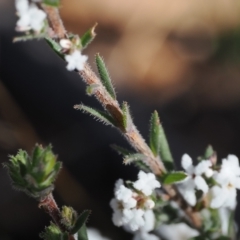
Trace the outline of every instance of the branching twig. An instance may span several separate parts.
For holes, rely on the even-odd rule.
[[[52,194],[51,192],[49,195],[48,195],[44,198],[40,200],[39,205],[40,209],[42,207],[45,211],[52,219],[56,225],[60,228],[62,232],[66,232],[67,231],[66,227],[62,224],[61,219],[61,213],[58,207]],[[74,237],[71,235],[70,234],[68,240],[74,240]]]
[[[95,84],[94,85],[98,86],[94,92],[93,96],[94,95],[102,105],[112,116],[115,119],[117,127],[136,151],[145,155],[146,157],[146,162],[154,174],[160,176],[166,171],[163,163],[159,157],[155,157],[143,138],[138,131],[136,127],[133,123],[131,125],[127,130],[123,128],[122,122],[123,120],[123,113],[120,107],[118,102],[110,96],[110,95],[102,84],[100,80],[96,75],[91,69],[89,65],[86,63],[83,70],[79,71],[79,73],[85,82],[89,85]],[[191,221],[192,225],[198,230],[201,225],[201,219],[198,213],[194,212],[193,208],[189,206],[183,198],[174,187],[165,187],[165,189],[171,199],[177,202],[181,208],[185,213]],[[54,31],[56,36],[60,39],[65,37],[66,30],[63,25],[57,9],[49,7],[42,7],[46,11],[49,22]]]

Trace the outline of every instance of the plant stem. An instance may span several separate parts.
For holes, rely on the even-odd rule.
[[[143,138],[138,131],[135,125],[131,123],[131,125],[127,130],[123,128],[123,113],[120,107],[118,102],[110,96],[110,95],[102,84],[100,80],[92,70],[90,66],[86,63],[83,70],[79,71],[79,73],[88,86],[93,84],[98,86],[94,94],[97,99],[102,105],[112,116],[115,119],[117,127],[120,131],[125,137],[130,144],[137,152],[141,153],[146,156],[146,163],[150,168],[153,173],[160,176],[166,171],[163,163],[159,157],[155,157]],[[193,208],[189,206],[175,187],[168,186],[164,186],[164,188],[171,199],[177,202],[179,206],[185,213],[191,221],[194,228],[198,229],[201,225],[201,219],[198,213],[194,212]],[[53,10],[48,7],[46,12],[49,21],[54,31],[56,36],[60,39],[64,37],[66,32],[61,20],[57,9]],[[45,7],[42,8],[45,10]]]
[[[44,198],[40,200],[39,205],[40,209],[42,207],[45,211],[52,219],[56,225],[60,228],[62,232],[67,232],[67,231],[66,227],[62,224],[61,219],[61,213],[52,194],[51,192],[50,194],[45,197]],[[67,240],[74,240],[74,237],[71,235],[69,235],[69,239]]]

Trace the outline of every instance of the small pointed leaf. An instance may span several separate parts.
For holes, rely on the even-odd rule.
[[[204,156],[204,159],[208,159],[213,156],[215,152],[212,146],[210,145],[206,148]]]
[[[60,0],[43,0],[43,3],[50,6],[57,7],[60,5]]]
[[[163,178],[162,183],[167,185],[168,184],[172,184],[180,182],[184,180],[188,175],[184,172],[178,171],[180,172],[173,172],[165,174]]]
[[[142,154],[138,153],[133,154],[127,155],[126,155],[124,159],[123,163],[127,165],[128,164],[132,163],[132,162],[140,160],[143,161],[146,159],[146,156]]]
[[[169,162],[173,163],[174,162],[173,159],[169,146],[164,130],[162,126],[162,124],[160,124],[160,129],[159,127],[160,133],[160,156],[164,163],[165,162]]]
[[[134,153],[129,150],[114,144],[112,144],[111,147],[121,155],[126,156],[132,154]]]
[[[97,23],[95,23],[95,25],[86,32],[81,38],[82,49],[83,48],[85,48],[92,42],[96,35],[95,30],[95,29],[97,25]]]
[[[98,53],[96,56],[96,63],[98,71],[101,81],[103,85],[106,89],[109,94],[110,94],[113,99],[116,99],[116,94],[114,89],[108,72],[103,60]]]
[[[114,120],[111,116],[104,112],[99,110],[94,109],[90,107],[86,106],[82,104],[78,105],[75,105],[74,108],[82,111],[85,113],[85,112],[89,114],[98,120],[102,122],[107,125],[115,126],[115,124]]]
[[[80,229],[78,232],[78,240],[88,240],[87,229],[85,223]]]
[[[45,37],[45,39],[48,44],[52,49],[54,51],[55,51],[60,58],[64,59],[64,56],[61,51],[62,49],[59,43],[58,43],[49,37]]]
[[[91,212],[90,210],[87,210],[83,211],[76,221],[75,225],[71,230],[71,234],[74,234],[78,232],[86,223],[88,219]]]
[[[46,34],[44,33],[45,34],[30,35],[32,34],[20,36],[19,37],[15,37],[13,40],[14,44],[16,42],[25,41],[37,39],[41,39],[45,37]]]
[[[131,125],[132,123],[132,118],[129,110],[129,106],[127,102],[123,102],[122,106],[123,118],[123,126],[126,131]]]
[[[160,148],[160,122],[159,117],[157,111],[154,111],[154,112],[151,117],[150,124],[150,147],[154,155],[157,156],[159,154]]]

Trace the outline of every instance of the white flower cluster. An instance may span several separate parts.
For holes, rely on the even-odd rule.
[[[83,70],[85,62],[87,61],[88,57],[84,55],[83,56],[79,50],[74,50],[71,54],[65,55],[65,60],[66,60],[68,64],[66,68],[70,71],[74,70],[76,69],[80,71]]]
[[[220,171],[215,173],[213,177],[213,178],[216,182],[218,185],[212,187],[212,188],[210,193],[212,198],[211,201],[210,207],[215,208],[223,207],[227,207],[233,210],[236,206],[236,198],[237,194],[236,189],[240,189],[240,171],[239,162],[238,158],[234,155],[228,155],[227,159],[223,159]]]
[[[195,190],[201,190],[206,198],[209,200],[211,208],[219,208],[226,207],[231,209],[235,209],[236,205],[236,189],[240,189],[240,171],[239,162],[238,158],[234,155],[229,155],[227,159],[223,159],[221,166],[214,169],[211,160],[205,160],[201,161],[195,166],[193,166],[192,159],[186,154],[184,154],[181,162],[183,169],[187,172],[188,176],[183,182],[178,184],[178,188],[180,192],[186,201],[192,206],[196,206],[197,200]],[[209,186],[206,181],[207,178],[212,178],[216,184]]]
[[[63,50],[68,52],[70,53],[65,55],[65,60],[66,60],[68,64],[66,68],[70,71],[72,71],[76,69],[79,71],[83,70],[85,62],[86,62],[88,58],[86,55],[82,55],[80,50],[76,48],[77,43],[73,44],[69,39],[61,39],[59,43]]]
[[[195,193],[195,189],[200,190],[205,194],[208,192],[209,188],[203,176],[204,175],[207,177],[211,177],[213,173],[212,168],[211,170],[212,163],[208,160],[204,160],[200,162],[197,166],[193,166],[193,164],[192,160],[189,155],[185,154],[184,153],[181,163],[183,168],[189,176],[183,182],[178,185],[178,188],[180,192],[185,199],[191,206],[195,206],[197,201]]]
[[[18,22],[17,20],[16,29],[18,31],[27,31],[32,30],[35,32],[41,32],[44,26],[44,22],[46,18],[46,14],[43,10],[39,9],[35,3],[31,3],[30,5],[28,0],[15,0],[15,4],[17,12],[17,14],[19,18]]]
[[[114,196],[116,197],[111,200],[110,205],[114,211],[112,221],[117,226],[124,226],[130,230],[135,231],[140,230],[137,234],[136,239],[141,239],[141,235],[152,235],[147,232],[153,230],[155,218],[152,209],[154,208],[155,204],[151,197],[155,188],[159,188],[161,185],[156,179],[154,174],[150,173],[146,173],[141,170],[138,175],[138,180],[132,184],[133,189],[125,187],[122,179],[118,180],[115,185]]]

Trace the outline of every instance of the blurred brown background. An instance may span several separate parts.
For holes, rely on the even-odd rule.
[[[159,0],[141,1],[133,0],[127,1],[63,0],[61,12],[66,28],[72,32],[82,34],[97,21],[97,38],[86,51],[93,67],[94,54],[98,52],[104,57],[117,90],[120,101],[125,100],[130,103],[135,122],[147,140],[150,114],[154,109],[158,110],[177,164],[185,152],[196,158],[210,142],[217,151],[220,159],[231,153],[240,156],[240,2],[236,0],[222,0],[202,1],[178,0],[167,1]],[[108,147],[112,143],[127,146],[117,131],[102,125],[72,108],[74,104],[82,102],[88,105],[100,107],[95,100],[85,95],[85,87],[77,74],[66,70],[65,65],[48,47],[44,41],[35,41],[13,44],[11,39],[18,34],[14,31],[16,19],[13,1],[0,0],[0,162],[6,161],[8,154],[15,154],[19,147],[30,151],[36,142],[44,144],[52,143],[56,152],[64,163],[64,168],[57,181],[55,195],[59,204],[71,205],[80,212],[85,208],[94,210],[89,224],[100,229],[104,234],[114,239],[127,239],[131,237],[111,224],[111,213],[109,202],[112,196],[114,181],[119,178],[135,179],[137,171],[133,166],[123,167],[121,157]],[[0,166],[0,239],[8,240],[23,239],[38,239],[38,234],[50,220],[37,206],[36,202],[23,194],[12,189],[5,169]]]

